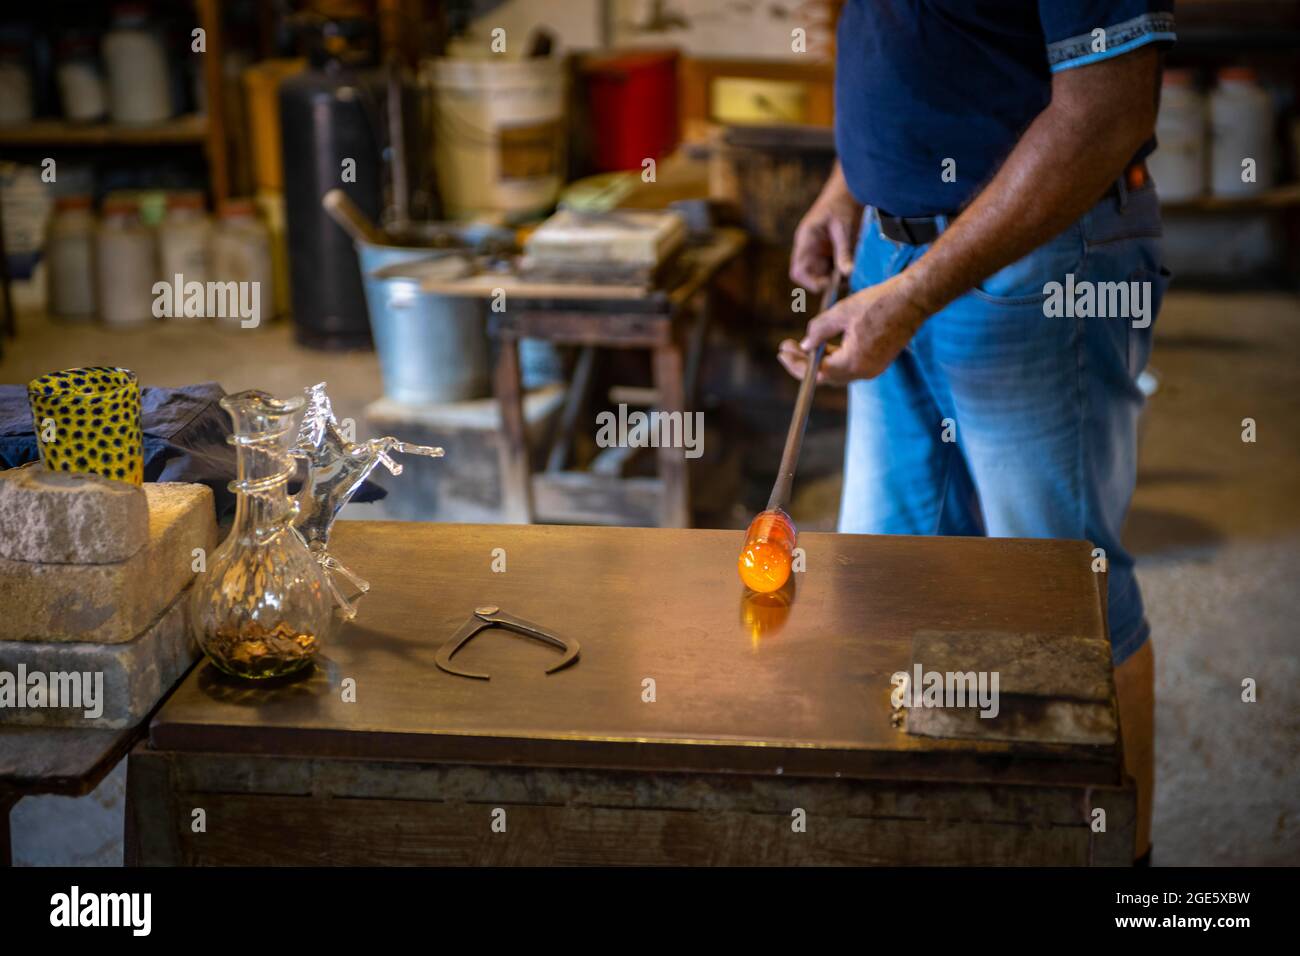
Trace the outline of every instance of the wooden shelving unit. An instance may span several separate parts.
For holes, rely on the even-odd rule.
[[[1167,212],[1253,212],[1285,209],[1300,206],[1300,183],[1287,183],[1268,190],[1257,195],[1242,197],[1224,197],[1206,196],[1191,200],[1163,203],[1162,208]]]
[[[205,31],[206,39],[203,68],[207,113],[181,116],[160,124],[136,127],[109,123],[77,124],[55,119],[40,119],[20,126],[0,128],[0,150],[40,150],[127,148],[201,148],[207,158],[209,186],[214,203],[219,204],[230,196],[230,162],[223,82],[222,60],[224,43],[220,0],[192,0],[197,24]],[[15,327],[0,221],[0,338],[14,335]],[[0,340],[0,356],[4,348]]]
[[[221,62],[224,46],[220,0],[192,0],[197,22],[207,34],[203,65],[208,113],[181,116],[160,124],[145,126],[126,126],[109,123],[80,124],[45,118],[15,127],[0,127],[0,149],[147,147],[202,147],[208,162],[210,190],[215,203],[222,203],[230,194],[228,145],[224,117],[224,94]]]
[[[1220,66],[1253,66],[1266,84],[1300,91],[1300,59],[1294,54],[1300,42],[1300,0],[1178,0],[1175,11],[1178,40],[1169,52],[1165,66],[1193,69],[1203,81]],[[1250,215],[1272,218],[1278,227],[1282,247],[1275,277],[1270,273],[1270,285],[1295,288],[1295,277],[1300,274],[1300,181],[1300,171],[1290,155],[1282,162],[1281,173],[1293,180],[1253,196],[1237,198],[1207,196],[1188,201],[1167,203],[1162,206],[1169,215]],[[1284,137],[1290,133],[1290,118],[1295,115],[1293,106],[1278,128]],[[1277,145],[1283,150],[1291,146],[1285,139]]]
[[[42,119],[17,127],[0,127],[0,147],[65,147],[152,146],[179,144],[203,144],[208,136],[208,124],[206,116],[192,113],[161,124],[142,126],[124,126],[107,123],[72,123],[60,120]]]

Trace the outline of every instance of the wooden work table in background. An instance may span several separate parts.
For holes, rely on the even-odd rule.
[[[807,571],[794,576],[794,590],[762,603],[745,597],[734,570],[741,532],[657,529],[409,524],[345,521],[335,526],[338,557],[373,583],[356,620],[324,643],[318,666],[301,679],[277,686],[238,685],[202,662],[162,708],[129,760],[127,857],[140,864],[825,863],[1128,864],[1132,851],[1133,794],[1116,740],[1098,746],[912,736],[893,718],[891,674],[912,669],[914,633],[1033,634],[1066,656],[1104,640],[1103,583],[1091,570],[1090,547],[1082,542],[805,534]],[[477,605],[492,604],[582,644],[577,664],[547,677],[557,651],[502,630],[486,630],[456,657],[458,664],[493,676],[485,683],[438,671],[433,656]],[[1106,810],[1106,832],[1092,831],[1095,809]],[[343,700],[344,679],[355,680],[355,703]],[[206,831],[191,827],[197,808],[204,809]],[[492,828],[503,809],[505,833]]]

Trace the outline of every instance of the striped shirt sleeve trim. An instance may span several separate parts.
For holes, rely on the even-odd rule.
[[[1099,52],[1093,49],[1095,39],[1091,32],[1048,44],[1047,51],[1050,70],[1054,73],[1114,57],[1153,42],[1172,42],[1176,40],[1174,14],[1166,12],[1145,14],[1105,28],[1105,49]]]

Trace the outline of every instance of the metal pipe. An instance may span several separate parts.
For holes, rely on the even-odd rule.
[[[792,490],[792,485],[800,454],[807,423],[811,410],[819,367],[825,352],[825,342],[817,346],[810,360],[801,383],[792,415],[780,464],[779,473],[769,498],[766,510],[786,510]],[[821,303],[821,312],[827,311],[839,300],[843,277],[837,270],[832,276]]]

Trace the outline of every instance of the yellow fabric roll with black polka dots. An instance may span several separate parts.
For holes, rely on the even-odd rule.
[[[44,466],[53,471],[89,473],[138,485],[143,484],[143,450],[139,385],[136,375],[126,368],[88,367],[49,373],[29,382],[28,391],[37,440]]]

